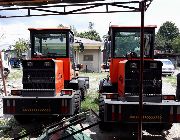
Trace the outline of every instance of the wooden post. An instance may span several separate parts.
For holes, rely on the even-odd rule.
[[[0,52],[0,68],[2,80],[4,89],[5,96],[7,96],[6,87],[5,80],[3,72],[4,71],[3,66],[2,60],[1,51]]]

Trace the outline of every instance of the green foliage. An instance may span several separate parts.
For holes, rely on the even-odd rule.
[[[164,22],[160,28],[159,27],[158,34],[162,36],[166,41],[171,40],[171,41],[179,35],[179,30],[175,24],[176,23],[169,22],[171,21],[166,21],[165,24]]]
[[[171,21],[166,21],[166,22],[162,24],[162,25],[159,29],[156,35],[155,49],[156,48],[160,49],[159,48],[162,50],[168,50],[170,51],[174,49],[173,44],[174,46],[173,41],[173,40],[177,38],[179,35],[179,30],[175,24],[176,23],[169,22]]]
[[[99,108],[98,101],[99,94],[98,92],[99,88],[99,84],[100,80],[105,79],[103,78],[107,77],[107,74],[109,74],[104,72],[100,73],[87,73],[81,72],[80,71],[79,76],[85,77],[83,76],[88,77],[89,77],[89,80],[90,86],[88,90],[87,97],[86,95],[85,99],[86,100],[81,103],[81,107],[82,111],[89,110],[87,109],[92,109],[96,112],[97,112]]]
[[[139,44],[140,40],[139,39],[135,39],[135,37],[134,36],[130,36],[124,37],[121,36],[121,37],[116,38],[116,44],[121,44],[122,49],[123,48],[126,48],[126,50],[121,50],[125,52],[121,52],[126,54],[127,50],[131,51],[129,50],[134,51],[135,48],[139,48]]]
[[[89,31],[82,32],[78,33],[78,32],[74,26],[72,25],[71,24],[70,28],[73,32],[75,36],[83,38],[91,39],[92,40],[101,41],[101,38],[99,34],[95,29],[94,31],[94,23],[93,22],[89,22],[89,27],[88,25]],[[59,24],[58,27],[66,27],[62,24]]]
[[[17,40],[14,46],[15,50],[17,54],[18,58],[22,58],[22,53],[26,52],[29,48],[28,47],[28,41],[25,40],[21,38],[22,39],[19,38],[18,42]]]
[[[11,81],[15,80],[20,79],[22,78],[22,74],[23,74],[21,70],[17,70],[19,71],[11,71],[8,76],[8,80]]]
[[[155,39],[155,49],[160,50],[164,50],[164,47],[166,43],[165,39],[159,34],[156,34]]]
[[[89,22],[89,28],[88,26],[89,30],[90,31],[88,31],[77,33],[77,36],[82,38],[86,38],[92,40],[101,41],[101,38],[99,34],[95,29],[94,31],[94,23],[93,22]]]
[[[176,53],[180,52],[180,34],[178,37],[174,39],[172,43],[175,54]]]
[[[92,92],[87,93],[90,95],[86,96],[85,102],[84,100],[81,104],[81,107],[82,111],[85,111],[89,109],[92,109],[97,112],[99,107],[98,104],[98,93],[95,94],[95,96],[91,96],[91,94]]]
[[[92,40],[101,41],[101,39],[99,33],[95,30],[94,29],[92,30],[78,33],[77,36],[83,38],[91,39]]]
[[[168,77],[164,77],[163,80],[162,78],[163,82],[169,83],[174,87],[178,86],[177,85],[177,77],[175,76],[166,76]]]

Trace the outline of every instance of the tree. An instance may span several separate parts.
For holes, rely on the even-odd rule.
[[[169,21],[165,21],[167,22],[163,23],[161,27],[159,28],[158,33],[160,35],[167,41],[169,41],[167,40],[171,41],[176,38],[179,34],[179,28],[178,30],[177,26],[174,25],[176,24]]]
[[[96,30],[91,30],[89,31],[81,32],[77,34],[78,37],[85,38],[98,41],[102,41],[101,40],[99,33],[98,34]]]
[[[75,25],[70,25],[71,32],[72,31],[74,34],[75,37],[78,33],[75,27],[73,26]],[[60,28],[67,27],[63,25],[64,24],[60,24],[56,27]]]
[[[90,31],[81,32],[77,34],[78,37],[85,38],[98,41],[101,41],[101,38],[99,34],[94,28],[94,23],[93,22],[89,22],[89,28],[88,26],[89,30]]]
[[[73,32],[75,36],[83,38],[91,39],[92,40],[101,41],[101,38],[99,34],[95,29],[94,31],[94,23],[93,22],[89,22],[89,27],[88,25],[89,31],[86,31],[78,33],[78,32],[74,26],[72,25],[71,24],[70,28]],[[58,27],[63,28],[61,27],[66,27],[62,24],[59,24]]]
[[[174,52],[176,53],[180,52],[180,34],[178,37],[174,39],[172,43],[173,45]]]
[[[56,27],[61,28],[66,27],[62,24],[60,24]]]
[[[165,43],[165,39],[159,34],[156,34],[155,37],[155,49],[160,50],[164,50]]]
[[[74,34],[74,36],[77,36],[78,33],[75,27],[73,26],[75,25],[71,25],[70,28],[71,30]]]
[[[94,23],[93,22],[89,22],[89,27],[87,27],[91,30],[93,30],[94,26]]]
[[[168,52],[171,52],[173,49],[173,45],[172,43],[174,39],[178,37],[179,33],[179,28],[178,30],[177,26],[174,25],[176,24],[169,21],[166,21],[166,22],[162,24],[162,25],[159,29],[156,35],[156,39],[159,39],[156,41],[156,45],[159,44],[164,50],[168,50]]]
[[[25,40],[21,38],[21,40],[19,37],[19,40],[15,42],[15,43],[14,47],[17,54],[18,59],[19,58],[22,58],[22,53],[26,52],[29,48],[28,47],[28,41]]]

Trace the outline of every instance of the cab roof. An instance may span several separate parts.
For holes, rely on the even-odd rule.
[[[61,28],[28,28],[28,30],[33,31],[41,31],[54,30],[65,30],[69,31],[71,29],[67,27],[63,27]]]
[[[141,26],[123,26],[115,25],[111,25],[110,28],[121,28],[119,29],[123,28],[121,29],[132,28],[141,28]],[[157,28],[157,26],[155,25],[147,25],[143,27],[147,28]]]
[[[39,32],[37,33],[42,32],[40,33],[45,32],[57,32],[55,33],[64,32],[69,32],[74,35],[74,34],[71,30],[70,28],[66,27],[60,27],[56,28],[29,28],[27,29],[31,32]]]

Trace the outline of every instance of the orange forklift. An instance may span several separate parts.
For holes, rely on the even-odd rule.
[[[40,29],[30,28],[29,31],[30,31],[31,55],[31,60],[23,60],[22,64],[23,70],[23,77],[22,79],[23,89],[13,90],[11,91],[11,95],[3,97],[3,114],[9,114],[14,115],[15,119],[22,121],[26,119],[35,115],[49,115],[70,116],[79,113],[81,106],[81,101],[85,96],[89,87],[89,77],[80,77],[75,74],[77,69],[81,69],[80,65],[76,64],[75,61],[73,45],[74,39],[73,34],[69,28],[64,28]]]
[[[160,61],[154,60],[154,50],[155,30],[156,26],[145,26],[143,40],[144,38],[143,59],[143,69],[141,66],[141,50],[140,52],[141,44],[141,27],[137,27],[117,26],[112,25],[109,29],[109,34],[108,38],[105,43],[105,50],[107,58],[109,58],[109,73],[110,75],[106,78],[100,81],[99,88],[99,116],[101,120],[99,124],[100,129],[111,129],[118,123],[118,127],[124,129],[123,125],[124,126],[128,126],[135,131],[139,130],[137,126],[140,120],[139,109],[139,104],[141,91],[141,87],[143,90],[142,95],[142,104],[143,106],[141,112],[143,112],[142,117],[142,124],[147,131],[156,129],[159,132],[171,128],[172,123],[180,123],[180,103],[178,99],[174,93],[162,93],[162,62]],[[142,87],[141,85],[140,78],[141,70],[143,74],[142,81]],[[107,68],[107,65],[103,65],[104,68]]]

